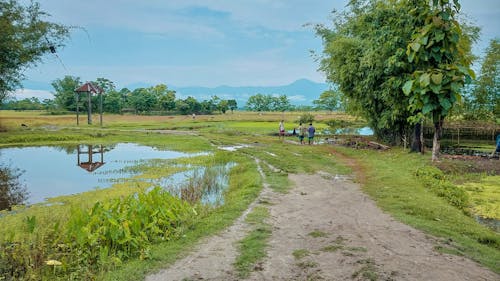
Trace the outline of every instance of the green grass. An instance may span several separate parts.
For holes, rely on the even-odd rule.
[[[297,249],[292,252],[292,256],[293,255],[295,259],[299,260],[309,255],[311,253],[306,249]]]
[[[446,241],[452,241],[457,253],[477,261],[496,272],[500,272],[500,235],[477,223],[474,219],[425,188],[415,175],[416,169],[430,164],[429,155],[423,156],[416,154],[409,154],[396,147],[386,152],[367,150],[354,150],[343,148],[335,148],[340,152],[357,160],[357,164],[362,168],[365,178],[362,182],[363,190],[376,200],[378,206],[399,220],[414,227],[441,238]]]
[[[328,235],[327,233],[317,230],[310,232],[308,235],[314,238],[327,237]]]
[[[244,278],[248,277],[256,263],[266,256],[265,249],[267,245],[267,240],[271,234],[271,228],[265,221],[269,216],[269,212],[267,208],[258,206],[247,216],[246,222],[254,226],[248,235],[239,242],[238,250],[239,254],[236,259],[234,266],[240,278]]]

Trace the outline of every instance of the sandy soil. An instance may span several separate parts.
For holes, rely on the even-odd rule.
[[[257,265],[248,280],[441,280],[500,280],[500,276],[463,257],[438,253],[434,248],[442,242],[395,220],[380,210],[369,197],[362,193],[358,185],[345,177],[321,173],[314,175],[289,175],[296,187],[286,194],[277,194],[266,187],[251,208],[261,201],[272,202],[268,205],[271,215],[269,221],[273,229],[269,244],[267,258]],[[204,240],[192,254],[157,274],[149,276],[146,280],[238,280],[232,266],[237,253],[235,245],[249,230],[243,219],[247,212],[231,227],[218,235]]]

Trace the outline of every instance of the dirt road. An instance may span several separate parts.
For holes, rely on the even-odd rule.
[[[345,177],[323,174],[314,175],[288,175],[296,186],[288,194],[277,194],[266,187],[257,201],[262,200],[272,202],[268,205],[271,215],[269,222],[272,226],[272,234],[267,251],[268,255],[255,269],[247,280],[440,280],[500,280],[500,276],[463,257],[438,253],[434,248],[439,244],[437,240],[395,220],[380,210],[369,197],[362,193],[358,185]],[[149,276],[146,280],[239,280],[232,267],[236,255],[235,244],[249,231],[242,217],[230,228],[216,236],[209,238],[202,242],[192,254],[157,274]]]

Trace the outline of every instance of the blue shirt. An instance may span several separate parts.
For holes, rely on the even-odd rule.
[[[308,136],[310,137],[314,137],[315,129],[312,125],[308,128]]]

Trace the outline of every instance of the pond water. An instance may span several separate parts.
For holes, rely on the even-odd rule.
[[[369,136],[373,135],[373,130],[369,127],[363,127],[361,128],[336,128],[326,129],[321,132],[321,134],[326,135],[354,135]]]
[[[29,195],[26,203],[30,204],[42,202],[47,198],[84,192],[96,188],[106,188],[112,185],[113,179],[130,177],[133,173],[123,168],[152,159],[172,159],[190,156],[194,155],[180,152],[160,150],[152,147],[129,143],[120,143],[112,146],[88,145],[82,145],[66,147],[49,146],[37,147],[7,148],[0,149],[0,164],[25,171],[20,175],[19,180],[26,185]]]

